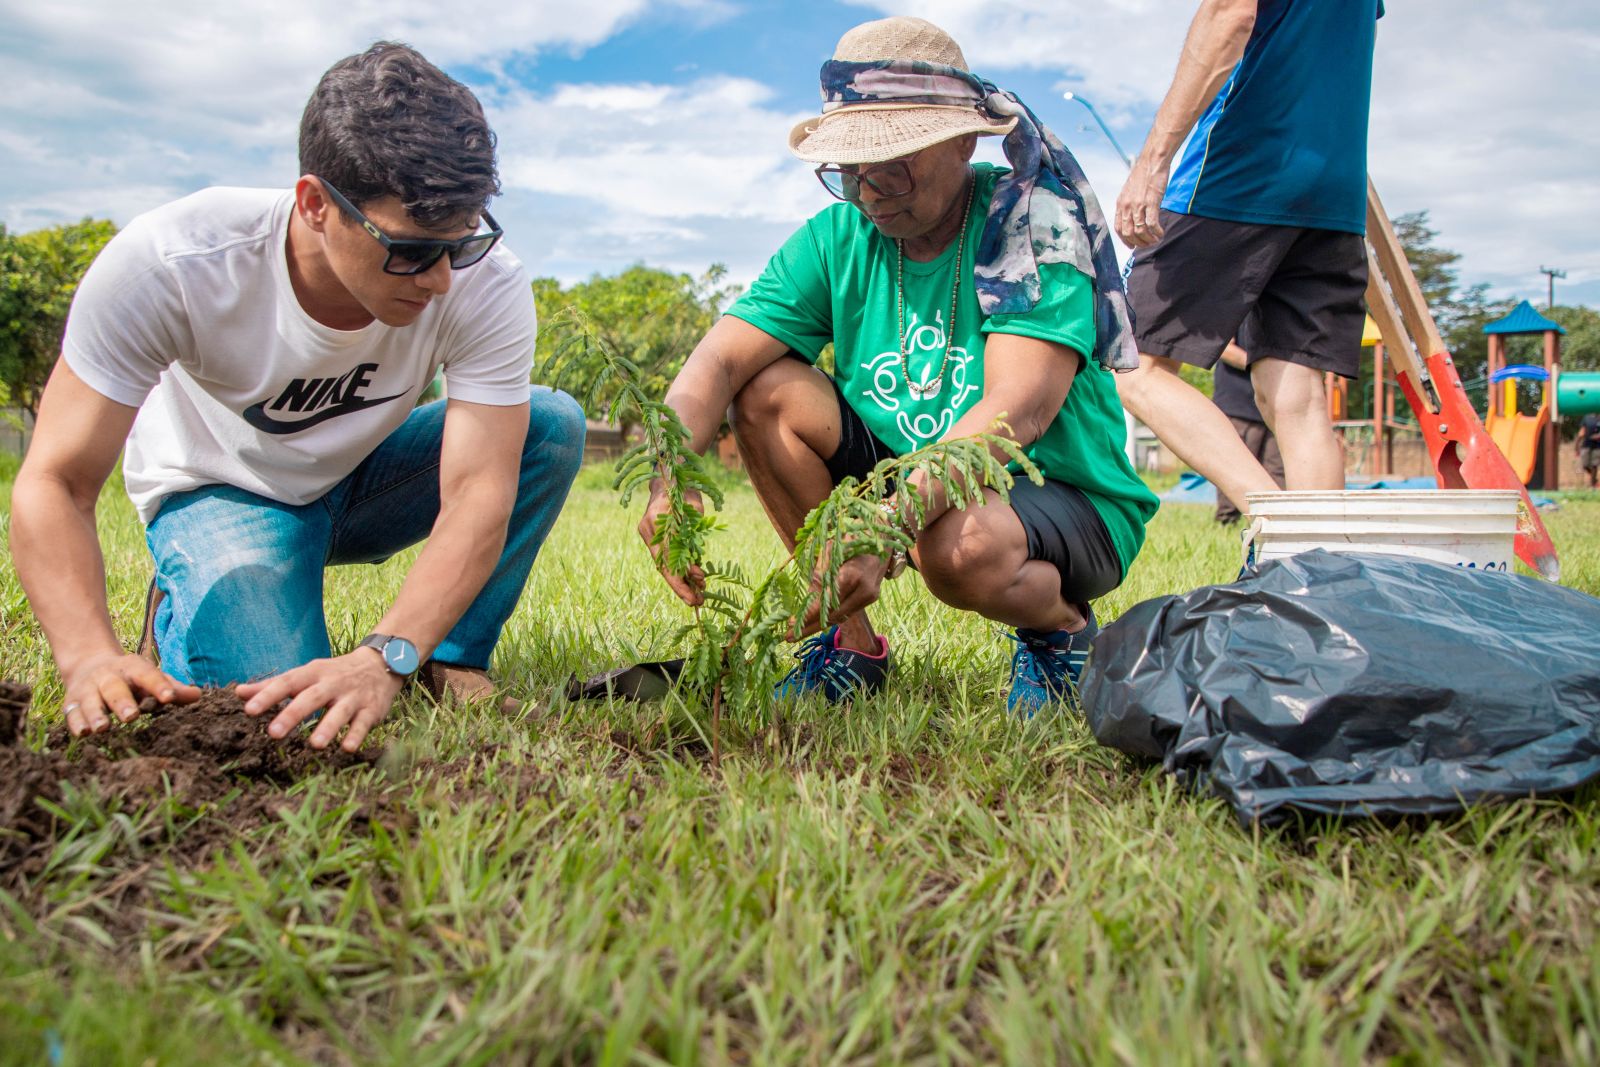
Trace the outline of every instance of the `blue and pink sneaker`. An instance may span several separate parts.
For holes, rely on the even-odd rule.
[[[807,693],[820,693],[831,703],[841,703],[879,691],[885,683],[891,663],[887,639],[878,634],[879,649],[875,655],[837,645],[837,626],[805,640],[794,654],[799,663],[776,687],[775,696],[780,699],[793,699]]]

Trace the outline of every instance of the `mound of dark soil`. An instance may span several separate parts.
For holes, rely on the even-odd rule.
[[[15,743],[20,736],[27,708],[31,699],[31,691],[29,687],[12,682],[0,682],[0,747],[9,746]]]
[[[60,829],[58,817],[39,801],[59,805],[69,787],[135,807],[170,793],[187,807],[199,809],[238,794],[247,794],[243,807],[259,814],[267,808],[255,794],[276,793],[304,777],[374,765],[379,753],[312,749],[301,732],[279,741],[266,734],[270,715],[252,718],[243,714],[243,703],[232,689],[208,690],[196,704],[165,705],[147,697],[134,724],[72,744],[63,726],[52,731],[42,753],[17,744],[31,694],[27,687],[3,681],[0,685],[0,887],[16,890],[48,859]]]

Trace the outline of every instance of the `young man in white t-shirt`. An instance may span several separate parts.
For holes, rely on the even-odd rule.
[[[14,486],[12,547],[17,569],[63,675],[67,724],[76,736],[134,718],[140,696],[193,701],[200,686],[236,683],[251,715],[289,701],[268,726],[279,738],[318,712],[310,743],[356,749],[418,670],[433,691],[478,698],[494,694],[484,668],[581,462],[584,417],[570,396],[529,385],[536,326],[530,280],[485,207],[498,190],[492,134],[474,95],[408,47],[382,42],[325,73],[301,118],[300,176],[293,190],[207,189],[137,218],[107,246],[80,286],[27,458]],[[93,506],[123,445],[126,487],[145,524],[155,570],[146,624],[162,664],[122,649],[109,619]],[[372,636],[335,656],[321,606],[324,566],[379,561],[424,538],[428,541]],[[449,399],[416,408],[417,398],[442,367]]]

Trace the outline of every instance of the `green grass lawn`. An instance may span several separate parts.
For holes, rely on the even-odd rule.
[[[568,675],[664,654],[685,613],[655,576],[603,468],[583,473],[498,652],[496,671],[539,705],[517,721],[440,709],[408,696],[376,739],[393,747],[380,769],[309,778],[228,848],[197,857],[174,846],[230,810],[193,810],[172,797],[134,808],[77,795],[61,810],[72,826],[26,900],[0,896],[0,1063],[398,1062],[811,1063],[888,1062],[1136,1063],[1333,1062],[1594,1062],[1600,1055],[1600,791],[1406,825],[1332,824],[1297,834],[1242,831],[1222,803],[1186,795],[1161,773],[1098,747],[1075,715],[1019,727],[1002,713],[1009,647],[994,625],[941,608],[910,575],[892,584],[878,616],[901,665],[891,692],[847,713],[807,702],[788,714],[781,736],[735,721],[724,734],[721,767],[706,759],[701,716],[677,705],[568,704],[553,694]],[[1201,508],[1165,508],[1126,586],[1099,604],[1106,620],[1142,599],[1232,577],[1238,546]],[[0,675],[37,685],[34,744],[58,717],[61,689],[7,558],[0,568]],[[150,564],[127,500],[108,489],[100,515],[118,631],[132,641]],[[332,572],[327,609],[336,644],[353,644],[381,614],[408,560]],[[1547,519],[1563,553],[1567,584],[1600,595],[1600,497],[1572,495]],[[717,555],[760,567],[779,549],[748,489],[732,490]]]

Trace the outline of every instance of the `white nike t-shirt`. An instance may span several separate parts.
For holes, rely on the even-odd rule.
[[[450,398],[505,407],[527,401],[537,325],[530,280],[521,264],[502,242],[480,263],[452,275],[450,291],[434,298],[412,325],[394,328],[375,321],[361,330],[341,331],[317,323],[302,309],[290,285],[286,248],[292,192],[214,187],[137,217],[109,243],[87,272],[74,299],[64,335],[63,357],[83,382],[113,401],[139,408],[123,457],[126,489],[147,524],[168,495],[208,484],[227,484],[295,506],[315,501],[348,474],[405,420],[441,365]]]

